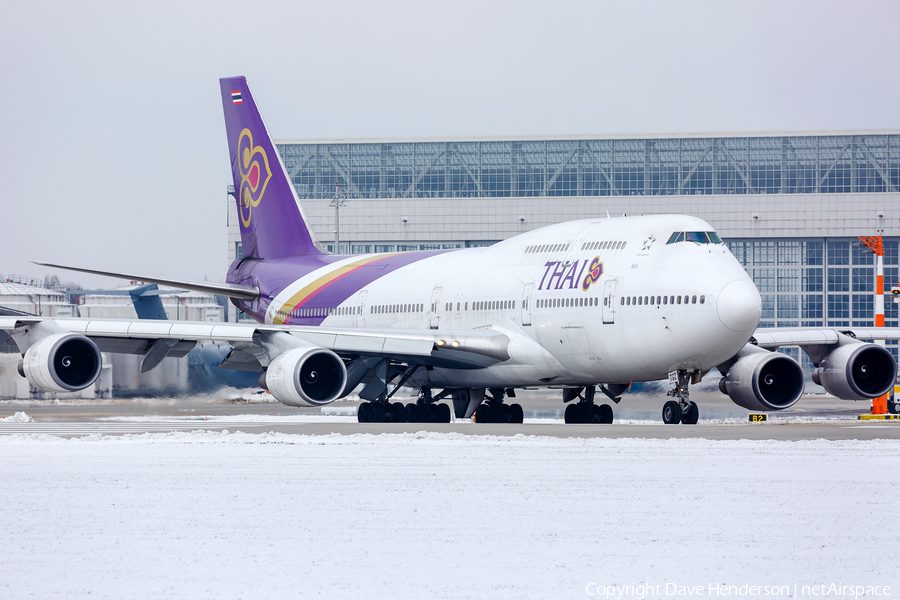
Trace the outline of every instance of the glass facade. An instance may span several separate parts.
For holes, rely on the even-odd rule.
[[[842,135],[654,138],[634,139],[580,139],[472,141],[379,141],[352,143],[319,143],[285,142],[276,145],[301,199],[327,199],[333,196],[335,183],[348,187],[352,198],[490,197],[835,193],[896,192],[900,187],[900,134],[859,134]]]
[[[732,253],[745,268],[760,291],[762,302],[761,327],[875,327],[875,257],[857,244],[857,240],[798,239],[794,240],[728,240],[727,244]],[[898,240],[884,240],[884,275],[885,327],[900,327],[899,305],[894,303],[889,292],[899,282]],[[898,343],[888,341],[887,346],[897,358]]]

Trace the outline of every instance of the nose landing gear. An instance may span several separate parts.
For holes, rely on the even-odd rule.
[[[665,424],[696,424],[699,419],[699,410],[697,404],[689,399],[689,383],[700,383],[700,371],[677,370],[677,384],[675,389],[668,391],[667,395],[677,399],[665,402],[662,411],[662,419]]]

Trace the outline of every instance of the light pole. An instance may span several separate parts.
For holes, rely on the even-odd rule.
[[[347,196],[347,192],[346,188],[341,186],[339,182],[335,182],[335,193],[329,205],[334,207],[335,211],[335,228],[334,232],[335,236],[335,242],[334,251],[336,255],[340,253],[339,215],[340,207],[346,205]]]

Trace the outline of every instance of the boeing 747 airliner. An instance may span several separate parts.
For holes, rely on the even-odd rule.
[[[222,324],[159,321],[0,317],[0,327],[11,335],[23,354],[19,372],[41,390],[61,392],[82,390],[98,379],[103,351],[143,355],[142,369],[150,370],[166,357],[181,357],[200,340],[224,340],[234,346],[221,367],[260,372],[259,382],[278,400],[291,406],[321,406],[343,397],[362,384],[359,421],[451,421],[451,409],[440,400],[451,397],[455,416],[483,422],[522,422],[522,407],[503,401],[521,387],[561,387],[567,423],[613,423],[613,409],[599,398],[617,403],[630,383],[670,379],[672,388],[661,412],[665,423],[697,423],[700,410],[689,398],[690,385],[720,372],[719,389],[742,407],[763,412],[791,407],[803,393],[804,374],[792,357],[771,350],[783,345],[801,345],[817,366],[814,377],[832,395],[856,401],[886,394],[897,376],[897,363],[885,348],[862,339],[899,339],[897,329],[757,329],[762,304],[755,285],[709,224],[691,216],[667,215],[578,220],[525,233],[486,248],[344,256],[326,253],[316,240],[243,76],[220,80],[244,257],[230,265],[225,284],[201,283],[69,267],[64,268],[228,295],[257,324]],[[418,401],[406,405],[390,401],[401,386],[418,390]]]

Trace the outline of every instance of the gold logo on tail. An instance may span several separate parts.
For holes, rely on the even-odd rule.
[[[240,132],[238,144],[238,160],[241,176],[239,195],[240,200],[238,204],[241,220],[245,228],[250,226],[252,209],[259,205],[268,183],[272,175],[265,150],[260,146],[254,146],[251,132],[246,128]]]

